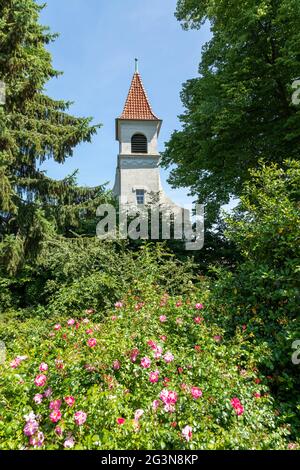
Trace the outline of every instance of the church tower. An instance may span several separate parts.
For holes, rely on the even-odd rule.
[[[172,204],[164,193],[161,184],[159,168],[160,156],[158,152],[158,139],[162,123],[162,120],[155,115],[151,107],[139,73],[136,59],[136,68],[122,114],[116,120],[116,138],[119,142],[119,151],[115,182],[113,191],[116,196],[120,198],[121,203],[127,203],[131,206],[137,206],[149,203],[153,200],[153,195],[159,195],[159,200],[163,203],[168,203]]]

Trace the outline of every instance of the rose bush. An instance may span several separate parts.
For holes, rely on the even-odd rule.
[[[161,296],[152,285],[147,285],[143,299],[130,293],[106,312],[85,311],[76,313],[72,310],[69,317],[62,317],[58,314],[50,320],[29,319],[21,322],[12,318],[0,323],[0,333],[7,345],[7,359],[0,367],[0,449],[280,449],[289,447],[289,427],[281,419],[269,392],[268,379],[259,374],[257,366],[259,356],[264,353],[262,345],[250,352],[247,348],[248,336],[243,330],[230,341],[223,340],[223,332],[217,324],[208,323],[206,319],[209,291],[203,291],[188,298]],[[194,321],[198,316],[201,309],[201,321]]]

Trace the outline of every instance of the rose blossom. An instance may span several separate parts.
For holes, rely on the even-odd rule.
[[[161,338],[160,339],[164,342],[167,340],[167,336],[163,335],[159,337]]]
[[[170,363],[174,360],[174,356],[169,352],[167,352],[163,357],[163,358],[166,363]]]
[[[52,389],[50,388],[48,388],[44,393],[44,397],[48,398],[50,397],[52,393]]]
[[[54,324],[54,330],[57,331],[61,329],[61,325],[60,324],[56,324],[55,326]]]
[[[72,396],[66,396],[64,399],[64,400],[68,406],[73,406],[75,402],[75,398]]]
[[[49,409],[54,410],[59,410],[61,406],[62,402],[61,400],[53,400],[55,401],[51,401],[49,405]]]
[[[137,357],[139,354],[139,350],[136,348],[134,349],[130,352],[130,358],[131,362],[135,363],[137,359]]]
[[[244,412],[244,408],[241,403],[239,399],[235,397],[231,399],[231,404],[235,411],[238,416],[242,415]]]
[[[196,311],[197,310],[200,310],[204,308],[203,304],[199,303],[198,302],[195,306]]]
[[[34,381],[36,386],[41,387],[45,386],[47,379],[48,378],[44,375],[42,374],[38,374],[40,375],[37,375]]]
[[[150,341],[147,341],[148,346],[153,350],[156,350],[157,348],[157,344],[152,340],[148,340]]]
[[[39,426],[36,420],[32,419],[27,421],[23,429],[24,434],[29,437],[34,435],[38,430]]]
[[[59,436],[61,436],[63,433],[62,428],[60,426],[56,426],[54,432],[55,430],[55,433]]]
[[[154,352],[154,357],[155,359],[159,359],[161,356],[163,351],[162,347],[158,345],[157,347],[156,345],[156,348]]]
[[[54,423],[56,423],[60,420],[62,416],[61,412],[57,409],[54,409],[50,414],[49,416],[51,421]]]
[[[201,317],[196,317],[195,316],[194,321],[196,324],[200,324],[203,320],[203,318]]]
[[[87,343],[89,347],[93,348],[94,347],[97,345],[97,340],[94,338],[90,338]]]
[[[59,359],[56,359],[55,362],[56,369],[63,369],[64,367],[63,360]]]
[[[194,399],[197,399],[201,397],[202,395],[202,390],[200,388],[196,387],[192,387],[191,389],[191,393]]]
[[[117,418],[117,424],[122,425],[125,423],[125,419],[121,417],[119,418]]]
[[[134,417],[135,421],[138,421],[144,413],[144,410],[143,409],[139,409],[135,411],[135,415]]]
[[[159,318],[160,322],[164,323],[165,322],[167,321],[167,317],[165,315],[161,315]]]
[[[187,441],[188,443],[192,438],[192,427],[187,425],[187,427],[186,425],[184,429],[183,427],[182,434]]]
[[[120,360],[115,360],[113,363],[113,369],[115,370],[119,370],[121,366],[120,362],[118,361]]]
[[[154,400],[152,403],[152,407],[154,411],[156,411],[160,405],[160,401],[158,400]]]
[[[123,307],[123,303],[120,301],[119,301],[115,303],[115,308],[119,309]]]
[[[87,329],[86,332],[86,334],[90,335],[93,334],[93,329]]]
[[[70,319],[67,321],[67,325],[70,326],[74,325],[75,324],[75,320],[74,319]]]
[[[175,405],[177,401],[178,397],[177,393],[174,391],[163,389],[161,393],[160,394],[160,398],[163,402],[165,406],[164,409],[168,412],[174,412],[175,410]]]
[[[39,370],[42,372],[44,372],[48,370],[48,365],[46,363],[42,362],[39,367]]]
[[[36,394],[33,399],[36,404],[41,404],[43,399],[43,395],[41,394]]]
[[[149,377],[150,382],[153,383],[157,383],[159,379],[159,371],[157,370],[153,372],[150,372]]]
[[[65,440],[64,444],[64,448],[73,448],[75,444],[75,441],[73,437],[71,435],[69,438]]]
[[[74,414],[74,418],[76,425],[80,426],[84,424],[87,418],[87,414],[86,413],[82,411],[79,411]]]
[[[151,365],[151,360],[147,357],[145,357],[141,359],[141,366],[144,368],[149,368]]]
[[[35,448],[41,447],[43,445],[44,439],[44,434],[42,432],[38,432],[37,435],[33,436],[30,437],[30,442],[29,440],[30,445],[31,445]]]
[[[10,363],[10,367],[14,369],[18,367],[20,365],[21,361],[19,358],[17,358],[13,359]]]
[[[91,308],[86,310],[86,314],[90,315],[96,312],[95,311],[95,310]]]

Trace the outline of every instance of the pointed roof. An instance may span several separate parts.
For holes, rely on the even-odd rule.
[[[119,119],[138,120],[159,120],[159,118],[154,114],[152,110],[145,90],[139,73],[135,72],[132,80],[130,88],[124,108],[123,112]]]

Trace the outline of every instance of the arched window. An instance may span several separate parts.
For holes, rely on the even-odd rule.
[[[142,134],[136,134],[132,136],[131,143],[131,152],[134,153],[148,153],[148,151],[147,138]]]

